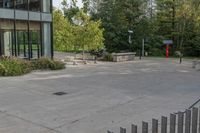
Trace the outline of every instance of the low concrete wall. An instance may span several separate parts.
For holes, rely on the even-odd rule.
[[[195,69],[200,70],[200,60],[195,60],[194,62],[193,60],[193,65],[191,66]]]
[[[129,53],[114,53],[112,54],[113,58],[113,61],[116,62],[122,62],[129,61],[133,61],[135,58],[136,53],[131,52]]]
[[[79,60],[80,59],[81,60],[83,56],[82,53],[74,54],[76,53],[64,52],[56,52],[55,50],[54,55],[54,57],[57,59],[62,59],[60,60],[64,59]],[[89,54],[90,53],[85,53],[84,56],[85,59],[88,60],[93,60],[94,58],[95,57]]]

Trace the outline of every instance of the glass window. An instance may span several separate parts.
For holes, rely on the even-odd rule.
[[[32,11],[38,11],[39,13],[40,9],[40,7],[41,3],[40,5],[41,0],[29,0],[29,10]]]
[[[41,41],[40,34],[41,32],[40,27],[40,23],[38,22],[30,22],[30,33],[29,31],[30,35],[31,51],[31,58],[39,58],[41,54]]]
[[[14,0],[0,0],[0,8],[14,8]]]
[[[28,40],[28,23],[25,21],[16,21],[16,40],[17,48],[16,52],[17,50],[17,55],[20,57],[24,58],[28,58],[29,56],[28,57],[29,53]]]
[[[2,55],[9,56],[13,55],[14,47],[14,22],[12,20],[8,20],[0,19],[0,54]]]
[[[15,6],[16,4],[16,9],[23,10],[28,10],[28,6],[27,2],[28,4],[27,0],[18,0],[14,1],[16,2]]]
[[[43,0],[43,6],[42,11],[45,12],[50,13],[51,5],[51,0]]]

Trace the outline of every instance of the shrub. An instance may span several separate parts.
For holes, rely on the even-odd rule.
[[[32,61],[33,67],[35,70],[42,69],[40,70],[49,69],[50,68],[51,60],[47,58],[39,58],[41,59],[34,60]]]
[[[4,65],[0,63],[0,75],[3,76],[5,75],[6,71],[6,69]]]
[[[59,61],[55,61],[47,58],[42,58],[37,60],[31,61],[29,61],[21,59],[10,57],[0,57],[0,76],[16,76],[23,75],[29,73],[33,70],[39,70],[37,69],[44,70],[48,69],[51,70],[58,70],[63,69],[65,68],[65,64]]]
[[[65,64],[59,61],[55,61],[48,58],[40,58],[40,59],[32,61],[33,67],[33,68],[37,70],[37,69],[44,70],[48,69],[53,70],[57,70],[64,69],[65,68]]]
[[[52,61],[52,63],[50,67],[51,70],[57,70],[64,69],[65,68],[65,64],[63,62],[57,61]]]
[[[28,61],[27,61],[20,59],[8,57],[2,57],[0,60],[0,75],[3,76],[15,76],[22,75],[28,73],[32,71],[32,66],[30,62]]]
[[[113,61],[113,57],[112,54],[108,54],[104,56],[103,61]]]
[[[161,50],[157,48],[152,48],[154,49],[151,49],[150,53],[149,51],[151,57],[152,56],[162,56],[160,57],[165,56],[165,51],[163,50]]]

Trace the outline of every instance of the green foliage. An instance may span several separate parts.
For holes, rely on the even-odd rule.
[[[103,33],[103,29],[100,28],[101,24],[101,21],[93,21],[89,19],[91,18],[82,11],[79,11],[75,17],[75,20],[77,24],[75,27],[75,35],[76,33],[75,39],[75,43],[76,47],[82,48],[84,50],[88,50],[88,51],[92,50],[96,50],[104,48],[103,47],[103,40],[104,42]]]
[[[105,30],[104,35],[105,41],[105,45],[108,52],[132,51],[136,50],[133,48],[136,48],[134,42],[135,43],[139,44],[137,42],[143,37],[141,36],[145,36],[145,33],[138,29],[136,28],[144,26],[139,20],[143,18],[145,10],[144,5],[145,1],[143,0],[122,0],[124,1],[118,0],[101,0],[100,4],[97,6],[99,6],[95,12],[91,13],[93,15],[93,19],[101,19],[102,21],[102,25]],[[133,30],[134,32],[133,37],[132,35],[133,44],[129,44],[128,40],[128,36],[129,36],[128,30]],[[148,30],[147,33],[149,33]]]
[[[59,61],[55,61],[48,58],[40,58],[40,59],[32,61],[33,67],[35,70],[39,70],[37,69],[42,70],[47,70],[48,69],[53,70],[57,70],[64,69],[65,68],[65,64]]]
[[[53,24],[54,34],[54,41],[55,49],[59,51],[67,51],[71,49],[73,49],[74,45],[73,47],[74,36],[73,31],[74,27],[70,24],[71,23],[67,21],[60,10],[54,10],[53,15],[54,20],[53,18],[54,26]]]
[[[58,61],[53,61],[50,68],[52,70],[58,70],[65,69],[65,63]]]
[[[150,56],[162,56],[160,57],[165,56],[165,50],[162,50],[158,48],[152,48],[149,53]]]
[[[0,60],[0,76],[15,76],[22,75],[28,73],[32,71],[32,64],[29,62],[21,59],[13,58],[6,57],[2,57]]]
[[[77,0],[63,0],[63,2],[61,4],[63,5],[63,9],[64,15],[70,23],[73,23],[73,18],[77,13],[78,11],[79,13],[79,9],[76,4],[77,2]]]
[[[113,57],[112,54],[107,54],[103,57],[103,61],[113,61]]]
[[[53,70],[58,70],[63,69],[65,68],[65,64],[61,62],[52,60],[50,59],[43,58],[33,61],[29,61],[12,57],[1,57],[0,60],[0,76],[16,76],[23,75],[29,73],[33,70],[44,70],[48,69]]]
[[[89,51],[92,50],[97,50],[102,49],[104,45],[103,44],[104,39],[103,36],[103,31],[104,31],[101,27],[101,22],[100,20],[96,21],[91,20],[89,16],[81,10],[80,10],[75,14],[77,15],[73,15],[72,22],[69,22],[67,18],[69,17],[65,17],[60,10],[54,10],[54,36],[54,41],[55,49],[59,51],[68,51],[85,50]]]
[[[159,28],[157,34],[161,35],[166,39],[171,39],[174,41],[173,48],[173,55],[175,51],[181,51],[186,56],[200,56],[199,49],[200,45],[199,40],[200,29],[199,22],[200,13],[199,15],[199,1],[195,0],[182,0],[178,1],[174,0],[156,0],[157,8],[157,13],[156,15]]]
[[[97,49],[102,48],[103,42],[107,51],[110,52],[133,51],[141,51],[142,38],[148,38],[148,41],[145,46],[145,50],[150,53],[154,52],[153,55],[162,55],[162,51],[164,50],[162,41],[165,39],[173,40],[174,43],[171,52],[172,56],[177,51],[181,51],[187,56],[200,56],[200,45],[199,41],[200,31],[200,4],[199,0],[122,0],[83,0],[83,7],[81,10],[76,4],[78,0],[63,0],[63,11],[67,22],[71,24],[69,27],[60,30],[69,29],[65,32],[71,33],[72,37],[64,34],[59,34],[57,38],[60,40],[60,50],[66,51],[79,49],[86,50]],[[132,39],[132,43],[129,45],[128,38],[129,35],[128,30],[133,30]],[[65,35],[68,40],[64,44],[62,39]]]

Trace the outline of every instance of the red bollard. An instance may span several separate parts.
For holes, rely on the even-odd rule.
[[[169,45],[166,45],[166,58],[169,58]]]

